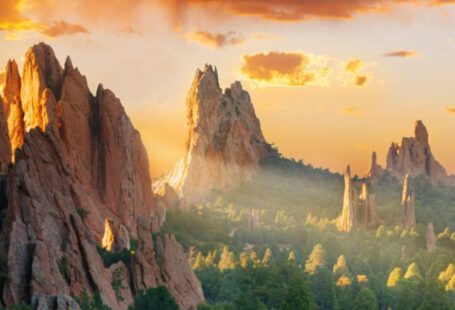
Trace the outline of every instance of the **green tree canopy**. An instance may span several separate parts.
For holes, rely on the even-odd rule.
[[[366,287],[362,287],[356,296],[352,310],[377,310],[378,308],[378,303],[377,298],[373,291]]]
[[[159,287],[149,289],[145,291],[140,292],[135,298],[134,303],[127,310],[147,310],[151,309],[170,310],[180,310],[177,304],[165,286],[157,286]]]

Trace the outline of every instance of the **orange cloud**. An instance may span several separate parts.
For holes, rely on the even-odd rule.
[[[53,22],[52,24],[44,26],[41,32],[49,37],[56,37],[65,35],[80,34],[88,34],[89,32],[86,28],[80,25],[72,24],[70,24],[64,21],[59,21],[57,22]]]
[[[181,22],[192,7],[211,15],[224,13],[226,15],[245,16],[280,22],[297,22],[312,19],[351,19],[358,15],[368,13],[382,13],[387,12],[399,5],[418,6],[425,6],[446,5],[455,3],[455,0],[342,0],[322,0],[318,1],[312,0],[270,0],[266,1],[256,0],[232,0],[228,1],[220,0],[173,0],[169,1],[157,1],[162,5],[164,5],[171,14],[174,22],[177,23]]]
[[[195,32],[189,33],[186,36],[187,40],[191,41],[213,48],[218,48],[223,47],[229,45],[238,45],[243,43],[244,39],[241,35],[237,33],[232,31],[225,33],[212,33],[204,31],[199,31]]]
[[[392,51],[384,53],[384,56],[389,57],[400,57],[404,58],[415,57],[419,56],[419,53],[415,51],[407,50],[394,50],[396,51]]]
[[[360,59],[351,59],[346,62],[345,67],[345,71],[351,74],[353,79],[353,84],[358,87],[362,87],[365,86],[368,80],[368,76],[364,74],[362,74],[358,73],[362,70],[365,65]]]
[[[328,86],[332,85],[345,86],[353,85],[356,86],[365,86],[368,78],[365,73],[359,74],[365,65],[361,60],[355,59],[344,62],[324,56],[311,54],[300,51],[285,52],[275,51],[270,51],[243,56],[243,64],[239,71],[248,79],[261,85],[270,86]]]
[[[361,114],[358,108],[354,106],[350,105],[342,108],[341,112],[343,115],[356,116],[360,116]]]
[[[280,84],[296,86],[304,86],[310,82],[316,80],[316,73],[308,71],[309,57],[301,52],[282,52],[272,51],[267,53],[261,53],[250,55],[245,55],[243,58],[244,62],[241,71],[244,75],[253,80],[269,82],[276,84]]]
[[[367,82],[368,78],[367,76],[359,75],[357,77],[356,75],[355,81],[355,85],[359,87],[360,87],[364,86]]]
[[[47,36],[54,37],[79,33],[88,33],[87,29],[82,26],[68,23],[62,20],[49,23],[45,23],[33,20],[24,15],[24,11],[29,7],[30,3],[22,0],[0,0],[0,31],[7,31],[7,39],[16,39],[20,37],[16,32],[25,31],[34,31],[42,33]]]
[[[451,114],[455,114],[455,106],[450,106],[446,107],[446,112]]]

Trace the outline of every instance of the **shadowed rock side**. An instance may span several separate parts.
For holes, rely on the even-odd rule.
[[[155,192],[162,193],[164,184],[167,183],[175,189],[184,205],[197,202],[213,189],[223,189],[240,180],[249,178],[264,158],[276,155],[276,151],[265,141],[258,118],[256,116],[249,94],[244,90],[239,82],[235,82],[223,92],[220,88],[217,73],[211,66],[206,65],[203,71],[197,70],[196,74],[186,100],[186,123],[188,130],[187,147],[186,154],[172,172],[158,183]]]
[[[370,195],[366,184],[364,182],[361,186],[361,191],[360,195],[357,195],[357,191],[353,183],[351,176],[350,166],[348,166],[344,175],[344,191],[342,212],[338,220],[338,229],[341,231],[348,232],[355,228],[363,228],[365,229],[384,222],[378,217],[376,210],[376,202],[375,195]]]
[[[386,170],[396,177],[397,179],[402,180],[407,174],[412,177],[423,175],[427,176],[432,183],[437,183],[445,185],[455,185],[455,177],[447,174],[446,170],[433,156],[429,143],[429,136],[427,130],[422,121],[418,120],[415,125],[415,137],[403,137],[401,145],[394,143],[390,146],[387,157],[387,165]]]
[[[0,256],[7,257],[6,266],[1,267],[8,274],[0,283],[2,294],[1,303],[6,305],[22,302],[44,305],[54,305],[60,300],[64,310],[72,306],[71,296],[78,296],[84,291],[92,294],[98,291],[103,301],[113,309],[126,309],[136,291],[161,284],[166,285],[183,310],[193,308],[204,299],[200,284],[187,263],[183,250],[172,237],[165,237],[155,244],[150,234],[158,229],[154,224],[161,215],[156,210],[149,173],[148,158],[138,133],[133,127],[120,102],[111,91],[99,86],[95,97],[90,93],[86,80],[72,64],[69,58],[62,69],[50,47],[42,43],[31,47],[26,55],[22,79],[18,79],[17,67],[14,62],[8,63],[5,87],[2,98],[2,108],[8,107],[0,120],[0,153],[9,152],[10,160],[14,162],[7,175],[7,203],[5,220],[1,223]],[[118,300],[111,284],[115,268],[105,268],[97,249],[103,237],[106,218],[118,227],[115,246],[129,247],[129,238],[137,240],[137,250],[129,266],[122,264],[124,279],[123,300]],[[159,244],[164,250],[161,255],[153,249]],[[6,129],[8,141],[3,143]]]

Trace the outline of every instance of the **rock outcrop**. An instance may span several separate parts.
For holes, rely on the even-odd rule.
[[[427,130],[422,121],[418,120],[415,125],[415,137],[403,137],[401,145],[394,143],[390,146],[387,158],[387,163],[386,170],[400,180],[404,178],[407,174],[413,177],[421,175],[427,176],[431,182],[446,185],[455,185],[455,177],[448,175],[445,169],[433,156],[429,143],[429,136]]]
[[[338,229],[341,231],[348,232],[355,228],[361,228],[365,229],[383,222],[376,213],[376,202],[375,195],[370,195],[366,184],[362,182],[361,189],[361,194],[357,196],[357,191],[353,183],[351,176],[350,166],[348,166],[344,174],[344,191],[342,212],[338,220]]]
[[[427,227],[426,236],[426,241],[427,251],[430,252],[435,249],[437,241],[436,235],[435,235],[433,223],[429,223]]]
[[[187,147],[185,156],[170,174],[163,179],[157,187],[167,183],[175,189],[184,205],[192,204],[200,200],[213,189],[224,189],[240,180],[248,179],[254,172],[262,160],[268,157],[276,156],[277,152],[265,140],[248,93],[242,87],[241,82],[236,82],[222,92],[219,84],[217,71],[207,64],[203,71],[197,70],[196,74],[186,100],[186,123],[188,130]]]
[[[126,248],[130,238],[137,240],[137,251],[132,254],[131,265],[123,267],[125,296],[131,296],[139,290],[158,285],[166,285],[182,309],[194,309],[204,298],[200,284],[190,268],[183,250],[172,237],[164,236],[163,254],[153,250],[159,247],[152,238],[153,224],[157,215],[155,198],[152,194],[147,155],[139,134],[133,127],[120,102],[111,91],[99,86],[96,95],[91,94],[85,78],[68,58],[63,69],[50,47],[42,43],[31,47],[26,54],[22,79],[18,79],[17,67],[13,61],[8,64],[6,81],[2,99],[2,107],[7,107],[3,119],[7,119],[7,127],[0,120],[0,154],[9,153],[12,164],[6,173],[6,199],[0,207],[6,216],[0,218],[0,256],[8,258],[6,264],[0,267],[8,275],[0,281],[1,303],[8,305],[21,302],[58,303],[60,299],[67,306],[58,309],[74,308],[72,300],[62,296],[78,296],[84,292],[91,294],[99,293],[104,303],[115,309],[126,309],[126,302],[119,299],[112,285],[114,270],[106,268],[96,247],[102,242],[106,219],[112,220],[112,226],[121,228],[112,231],[112,250],[119,244]],[[154,281],[143,282],[144,277],[154,278]],[[6,132],[8,143],[2,143]]]
[[[364,177],[369,179],[374,183],[376,180],[384,175],[384,170],[377,162],[377,156],[376,152],[373,152],[372,155],[371,164],[369,169],[365,175]]]
[[[402,224],[408,229],[415,226],[416,224],[414,204],[414,190],[409,175],[406,175],[403,182],[402,201]]]

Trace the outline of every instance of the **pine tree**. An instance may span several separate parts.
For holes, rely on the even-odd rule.
[[[354,304],[352,309],[355,310],[377,310],[378,308],[378,303],[377,298],[373,291],[366,287],[362,287],[362,288],[357,295],[355,299]]]
[[[270,264],[272,260],[272,250],[269,248],[268,247],[265,251],[264,255],[262,259],[262,265],[266,266],[270,266]]]
[[[326,264],[326,252],[324,248],[323,248],[321,244],[316,244],[313,249],[308,259],[305,264],[305,271],[310,274],[310,275],[315,273],[318,269],[324,267]]]
[[[205,261],[204,257],[201,252],[198,252],[198,254],[196,256],[194,263],[192,267],[194,270],[199,269],[205,266]]]
[[[235,257],[233,251],[232,253],[226,245],[223,249],[220,260],[218,266],[220,270],[233,269],[235,268]]]
[[[387,287],[395,287],[397,283],[402,277],[402,269],[398,267],[395,267],[390,273],[387,282]]]
[[[296,262],[296,255],[294,250],[291,250],[288,255],[288,262],[291,264],[295,264]]]
[[[408,267],[406,272],[404,276],[405,279],[412,280],[422,279],[422,277],[419,269],[416,263],[412,262]]]
[[[428,280],[425,284],[423,291],[423,299],[418,309],[419,310],[435,309],[442,310],[450,310],[451,308],[450,302],[446,293],[441,283],[434,280]]]
[[[344,275],[348,276],[350,274],[346,259],[345,259],[344,255],[340,255],[337,260],[336,264],[333,267],[333,273],[335,277],[335,278],[339,278],[340,276]]]
[[[306,310],[311,309],[311,301],[308,286],[304,278],[301,274],[296,274],[291,278],[288,289],[287,293],[282,304],[280,308],[282,310]]]
[[[455,275],[455,265],[451,263],[448,266],[445,270],[440,273],[438,279],[443,282],[449,282]]]

